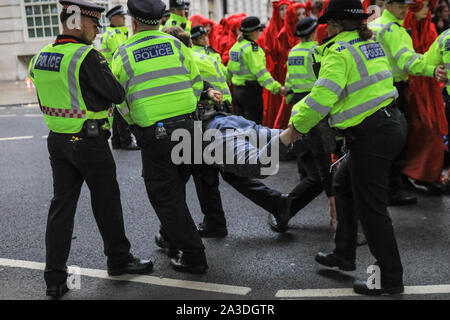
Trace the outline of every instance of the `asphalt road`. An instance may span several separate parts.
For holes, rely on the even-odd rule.
[[[148,200],[142,178],[140,152],[114,151],[124,213],[126,232],[132,244],[132,252],[139,257],[152,257],[155,262],[154,270],[150,277],[132,278],[115,281],[102,276],[81,276],[81,290],[71,290],[63,299],[139,299],[240,300],[279,299],[279,290],[351,288],[354,278],[367,278],[366,268],[374,262],[366,245],[358,250],[357,271],[345,273],[323,268],[314,262],[314,255],[319,251],[333,250],[332,230],[329,225],[326,197],[321,195],[291,221],[289,231],[282,235],[274,233],[268,228],[265,211],[247,200],[223,181],[221,188],[224,206],[228,222],[229,235],[223,239],[204,239],[210,268],[206,275],[200,276],[177,273],[170,268],[168,259],[156,246],[153,239],[159,227],[159,222]],[[52,192],[52,181],[45,136],[49,133],[37,107],[0,108],[0,299],[46,299],[42,270],[28,266],[32,262],[44,263],[45,259],[44,237],[47,214]],[[439,198],[418,192],[419,205],[390,209],[405,271],[404,278],[405,286],[419,288],[415,294],[385,297],[380,299],[450,299],[450,198],[446,196]],[[68,264],[79,266],[88,272],[107,269],[101,239],[91,211],[88,189],[84,186],[78,205],[71,252]],[[278,175],[264,179],[268,185],[287,193],[298,183],[295,162],[283,162]],[[195,221],[201,223],[202,217],[192,180],[187,185],[188,204]],[[346,296],[345,290],[337,290],[339,299],[374,299],[358,296]],[[211,286],[211,284],[228,285],[227,289],[237,288],[240,293],[224,293],[221,286]],[[319,290],[324,299],[333,299],[327,290]],[[318,299],[313,295],[304,293],[303,299]],[[19,266],[11,267],[4,261],[15,261]],[[19,140],[4,140],[11,137],[27,137]]]

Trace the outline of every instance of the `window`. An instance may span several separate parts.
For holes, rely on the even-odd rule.
[[[53,37],[59,34],[59,14],[56,0],[24,0],[24,5],[26,24],[26,33],[29,39]]]

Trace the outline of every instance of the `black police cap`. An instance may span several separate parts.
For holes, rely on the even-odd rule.
[[[170,5],[170,9],[176,8],[180,9],[184,9],[186,4],[186,1],[182,0],[170,0],[169,5]]]
[[[319,18],[318,23],[323,24],[327,23],[328,20],[333,19],[338,19],[346,20],[344,19],[353,20],[364,20],[368,18],[371,14],[365,13],[362,4],[360,0],[331,0],[328,5],[323,15]]]
[[[138,21],[145,24],[152,25],[158,25],[164,14],[166,6],[164,2],[160,0],[128,0],[127,4],[129,13]]]
[[[302,19],[298,22],[296,26],[296,30],[295,34],[299,37],[302,37],[310,35],[317,28],[318,24],[316,19],[309,17],[307,17]]]
[[[260,20],[256,17],[255,16],[251,16],[244,19],[241,24],[240,30],[245,33],[249,33],[259,29],[263,29],[265,28],[265,24],[261,24]]]
[[[68,11],[69,7],[73,6],[77,6],[80,10],[81,15],[87,16],[92,18],[100,28],[101,26],[99,21],[102,14],[105,10],[105,8],[101,6],[84,1],[80,0],[60,0],[59,2],[62,6],[62,11],[60,16],[61,22],[65,21],[72,15],[77,12],[72,11],[69,14]]]
[[[195,39],[207,33],[207,30],[201,25],[197,25],[191,29],[191,39]]]
[[[116,15],[125,15],[127,13],[122,5],[117,5],[119,6],[116,6],[111,9],[106,13],[106,17],[109,19]]]

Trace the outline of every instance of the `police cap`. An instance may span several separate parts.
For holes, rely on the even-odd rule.
[[[371,14],[365,13],[362,4],[360,0],[331,0],[328,5],[323,15],[319,18],[318,23],[321,24],[325,24],[328,20],[333,19],[343,20],[347,19],[352,20],[364,20],[368,18]]]
[[[317,28],[318,24],[316,19],[309,17],[307,17],[302,19],[297,23],[296,28],[296,33],[295,31],[296,36],[300,37],[304,37],[310,35]]]
[[[266,25],[262,24],[261,24],[260,20],[256,17],[255,16],[251,16],[244,19],[241,24],[240,30],[244,33],[249,33],[259,29],[264,29]]]
[[[201,25],[197,25],[191,29],[191,39],[195,39],[207,33],[206,29]]]
[[[93,19],[96,23],[98,27],[101,27],[100,20],[102,13],[106,10],[102,6],[96,5],[85,1],[79,0],[60,0],[59,2],[62,6],[62,11],[60,17],[61,22],[65,22],[70,16],[76,13],[75,10],[71,10],[68,14],[68,8],[72,6],[77,6],[80,10],[81,15],[87,16]]]
[[[145,24],[152,25],[159,25],[160,21],[164,14],[166,6],[162,0],[128,0],[127,4],[129,13],[131,15],[138,21]]]
[[[174,9],[175,8],[180,9],[184,9],[186,4],[186,1],[182,0],[170,0],[170,9]]]
[[[125,15],[127,13],[122,5],[117,5],[119,6],[116,6],[111,9],[106,13],[106,17],[109,19],[116,15]]]

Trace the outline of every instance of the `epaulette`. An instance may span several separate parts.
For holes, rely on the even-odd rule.
[[[121,34],[121,31],[117,29],[115,29],[115,33],[120,34]]]
[[[259,50],[259,47],[257,43],[253,41],[251,44],[252,45],[252,49],[255,53],[256,52]]]

